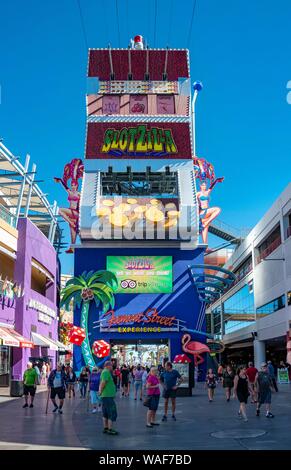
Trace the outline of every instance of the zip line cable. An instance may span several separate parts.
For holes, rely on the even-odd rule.
[[[118,1],[119,0],[116,0],[115,4],[116,6],[116,12],[117,24],[118,40],[118,46],[120,49],[120,35],[119,18]]]
[[[80,1],[81,0],[77,0],[77,1],[79,12],[80,19],[82,30],[84,40],[86,49],[86,53],[88,53],[88,49],[89,49],[87,37],[85,26],[84,19],[82,12]]]
[[[193,5],[191,18],[189,31],[188,35],[187,44],[187,48],[188,50],[189,46],[191,38],[193,22],[195,13],[197,0],[194,0]]]
[[[155,6],[154,17],[155,15],[154,20],[154,41],[153,45],[155,49],[156,41],[156,31],[157,15],[157,0],[155,0]]]

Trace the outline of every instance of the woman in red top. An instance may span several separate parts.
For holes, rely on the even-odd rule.
[[[152,367],[149,373],[146,381],[147,397],[147,401],[146,405],[150,408],[147,413],[147,422],[146,426],[150,428],[160,424],[155,422],[156,412],[158,408],[160,395],[160,389],[159,384],[160,382],[158,376],[158,370],[156,367]]]

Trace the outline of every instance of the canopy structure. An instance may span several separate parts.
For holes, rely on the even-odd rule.
[[[54,246],[59,253],[61,246],[62,234],[58,221],[58,208],[56,200],[52,206],[45,195],[41,190],[36,179],[36,165],[34,164],[30,167],[30,155],[26,156],[25,166],[20,163],[19,157],[14,156],[0,141],[0,218],[5,220],[10,225],[16,229],[19,217],[27,217],[40,229]]]
[[[9,346],[25,348],[32,348],[34,347],[34,343],[26,338],[24,337],[13,329],[12,328],[4,327],[0,327],[0,344],[4,345],[5,346]]]
[[[54,340],[38,333],[33,332],[31,333],[32,339],[33,341],[36,346],[45,347],[55,351],[65,351],[65,346],[60,342],[56,340]]]
[[[221,294],[231,286],[234,282],[236,278],[235,274],[230,271],[225,269],[218,266],[209,265],[205,264],[190,265],[189,268],[193,281],[198,293],[200,301],[206,304],[210,304],[219,298]]]

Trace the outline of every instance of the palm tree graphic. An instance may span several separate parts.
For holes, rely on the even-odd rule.
[[[115,304],[114,293],[117,288],[118,284],[116,276],[112,272],[106,270],[84,272],[81,275],[74,277],[67,282],[65,287],[61,290],[61,300],[60,305],[65,307],[65,309],[69,308],[70,301],[73,300],[75,305],[80,308],[81,306],[81,316],[80,327],[85,329],[86,336],[81,346],[85,364],[91,368],[95,366],[96,364],[92,354],[88,332],[88,324],[89,310],[91,302],[95,302],[96,307],[102,307],[102,314],[106,313],[110,307],[113,309]]]

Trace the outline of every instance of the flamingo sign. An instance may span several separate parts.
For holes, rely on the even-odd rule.
[[[209,353],[211,352],[208,346],[202,343],[195,341],[191,341],[191,336],[188,334],[184,334],[182,338],[182,347],[183,351],[194,356],[194,362],[195,366],[196,366],[204,362],[204,360],[201,356],[201,354],[205,353]]]

